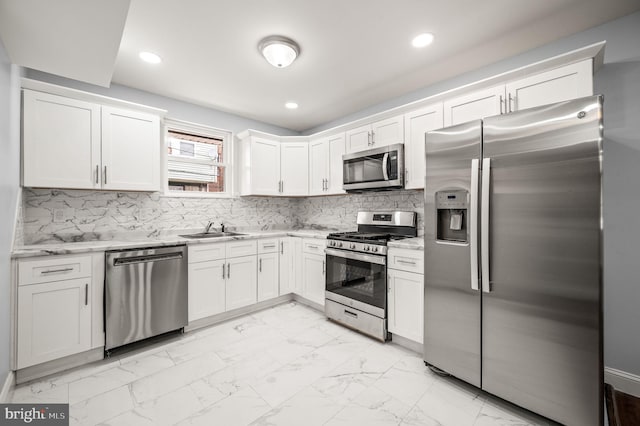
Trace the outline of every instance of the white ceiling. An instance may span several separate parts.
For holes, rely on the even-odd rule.
[[[109,56],[109,48],[98,46],[104,30],[100,25],[86,31],[87,24],[79,25],[75,40],[68,40],[64,50],[78,49],[75,60],[64,57],[65,66],[75,65],[88,75],[92,72],[113,73],[113,82],[233,113],[299,131],[306,130],[378,103],[497,61],[640,9],[640,0],[450,0],[323,0],[319,1],[297,0],[131,0],[114,69],[93,58],[88,61],[85,45],[95,43],[101,56]],[[256,49],[262,37],[275,34],[294,38],[301,47],[301,56],[289,68],[277,69],[268,64]],[[113,0],[0,0],[0,16],[7,3],[111,4]],[[96,8],[92,13],[79,7],[72,13],[76,23],[92,22],[110,14]],[[432,46],[419,50],[409,45],[412,37],[426,31],[434,33],[436,38]],[[142,63],[137,56],[140,50],[152,50],[164,59],[160,65]],[[0,33],[10,54],[17,46],[9,46],[3,28],[5,19],[0,17]],[[39,25],[47,25],[47,20],[57,22],[54,10],[39,20]],[[285,101],[296,101],[301,107],[296,110],[284,109]],[[16,63],[55,73],[45,65],[33,66],[17,61]],[[75,76],[81,81],[93,80]],[[24,28],[35,30],[33,25]]]

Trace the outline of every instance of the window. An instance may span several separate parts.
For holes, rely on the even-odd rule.
[[[187,193],[192,194],[199,193],[230,194],[231,190],[229,182],[230,178],[230,142],[231,134],[221,130],[174,121],[168,121],[167,126],[166,140],[167,152],[167,192],[173,195],[180,193]]]

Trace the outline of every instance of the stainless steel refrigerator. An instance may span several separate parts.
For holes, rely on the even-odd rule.
[[[598,425],[602,423],[602,201],[601,194],[602,148],[602,97],[594,96],[484,119],[426,133],[424,348],[425,362],[503,399],[567,425]]]

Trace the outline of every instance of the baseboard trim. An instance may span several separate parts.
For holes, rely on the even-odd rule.
[[[11,391],[15,385],[15,375],[13,371],[9,371],[2,387],[0,391],[0,403],[6,403],[10,402],[8,398]]]
[[[20,369],[16,371],[16,384],[20,384],[73,368],[104,359],[104,347],[99,347],[87,351],[31,366]]]
[[[620,370],[609,367],[604,368],[605,383],[611,384],[615,389],[634,396],[640,397],[640,376]]]
[[[423,344],[414,341],[404,337],[392,333],[391,341],[396,344],[417,353],[421,355],[423,354]]]

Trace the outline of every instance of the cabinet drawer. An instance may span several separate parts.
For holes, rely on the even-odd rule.
[[[278,251],[278,243],[279,239],[277,238],[271,238],[269,239],[263,239],[258,241],[258,252],[259,254],[266,253],[270,253]]]
[[[24,285],[66,280],[78,278],[91,277],[91,256],[72,257],[50,256],[51,257],[39,258],[36,260],[20,260],[18,266],[18,285]]]
[[[424,272],[424,251],[420,250],[390,248],[387,256],[388,268],[423,274]]]
[[[324,254],[324,250],[326,246],[326,240],[314,239],[303,239],[303,252],[313,254]]]
[[[255,255],[257,254],[257,240],[242,240],[244,241],[230,242],[226,243],[226,258],[231,258],[244,256]]]
[[[216,243],[212,244],[204,244],[188,245],[188,260],[189,264],[194,263],[206,261],[211,261],[225,258],[225,243]]]

